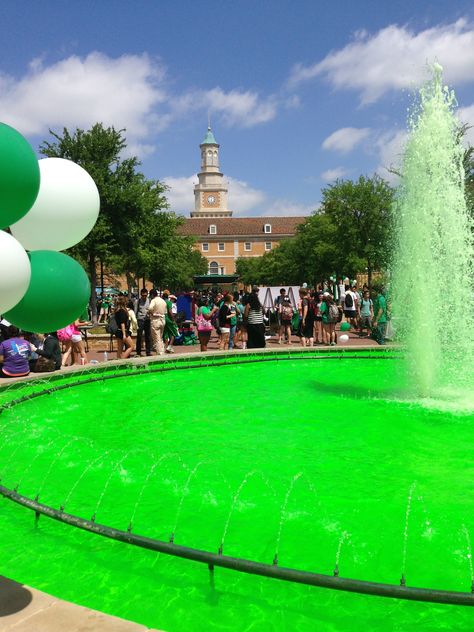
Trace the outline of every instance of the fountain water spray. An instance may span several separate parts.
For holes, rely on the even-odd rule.
[[[472,286],[474,258],[472,223],[467,209],[464,188],[462,126],[453,114],[456,104],[454,93],[442,84],[442,66],[433,64],[433,78],[421,88],[419,104],[412,113],[410,119],[411,132],[403,158],[401,179],[395,208],[396,242],[393,270],[392,297],[393,313],[399,337],[406,346],[411,382],[415,384],[421,397],[432,396],[440,386],[461,387],[472,382],[473,328],[473,297]]]

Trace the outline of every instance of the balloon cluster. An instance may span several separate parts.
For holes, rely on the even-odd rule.
[[[0,313],[11,323],[25,330],[39,332],[53,331],[69,325],[83,312],[90,296],[90,284],[85,271],[75,260],[59,251],[71,247],[86,237],[96,223],[100,207],[99,193],[93,180],[83,168],[71,161],[59,158],[46,158],[38,161],[32,148],[23,136],[10,126],[0,123]],[[10,233],[1,230],[9,227]]]

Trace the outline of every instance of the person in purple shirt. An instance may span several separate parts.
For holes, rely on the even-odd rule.
[[[25,376],[30,373],[29,360],[30,354],[34,350],[31,344],[22,337],[18,328],[12,325],[7,330],[7,339],[0,343],[0,364],[2,364],[0,372],[0,377],[7,377],[5,378]]]

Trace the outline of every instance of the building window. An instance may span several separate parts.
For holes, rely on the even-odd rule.
[[[247,251],[251,251],[251,242],[245,242],[244,245],[244,250]]]
[[[264,233],[271,233],[272,231],[272,229],[271,224],[264,224]]]
[[[223,252],[225,249],[225,243],[220,242],[219,244],[218,242],[218,251]]]
[[[217,234],[217,229],[216,225],[211,224],[209,227],[209,233],[212,234]]]
[[[265,242],[265,249],[266,251],[270,251],[272,248],[272,243],[270,242]]]
[[[219,265],[217,262],[213,261],[209,264],[209,274],[213,274],[214,275],[219,274]]]
[[[207,252],[209,251],[209,243],[202,243],[202,251]]]

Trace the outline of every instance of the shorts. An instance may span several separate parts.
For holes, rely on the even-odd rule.
[[[226,327],[221,327],[220,330],[221,333],[224,334],[230,334],[230,328]]]
[[[116,338],[120,339],[121,341],[123,338],[123,333],[121,329],[119,329],[115,334]],[[126,337],[130,337],[131,336],[131,332],[132,331],[128,330],[126,332]]]
[[[344,314],[346,317],[347,318],[355,318],[356,316],[356,311],[354,310],[350,310],[344,309]]]
[[[72,343],[77,343],[82,341],[82,337],[81,334],[72,334],[71,339]]]
[[[361,316],[360,321],[360,328],[371,328],[371,317],[369,316]]]
[[[316,316],[315,319],[315,321],[320,322],[322,321],[322,316]]]

